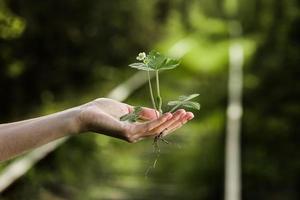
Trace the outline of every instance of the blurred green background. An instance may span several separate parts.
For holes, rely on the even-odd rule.
[[[228,20],[234,19],[241,23],[243,30],[238,42],[243,46],[245,52],[243,98],[243,113],[241,142],[242,170],[242,199],[287,200],[300,200],[300,97],[300,6],[297,0],[248,0],[233,1],[211,0],[152,0],[148,1],[136,0],[60,0],[44,1],[0,0],[0,123],[23,119],[51,113],[74,106],[105,95],[116,86],[132,76],[136,71],[128,67],[138,52],[155,49],[164,53],[175,51],[179,55],[184,54],[181,66],[175,70],[166,72],[161,75],[162,92],[164,99],[171,100],[182,94],[200,93],[201,112],[195,112],[195,119],[169,138],[172,144],[168,145],[161,144],[161,154],[156,168],[145,179],[145,172],[156,156],[152,151],[152,141],[143,141],[133,145],[101,135],[85,134],[72,138],[35,165],[29,172],[0,194],[0,199],[6,200],[41,199],[164,199],[212,200],[224,199],[224,147],[227,97],[229,32],[228,31]],[[151,106],[146,84],[134,92],[126,102],[135,105]],[[1,171],[13,160],[0,165]],[[238,12],[230,13],[233,8]]]

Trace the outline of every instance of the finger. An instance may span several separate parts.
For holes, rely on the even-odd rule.
[[[154,134],[158,134],[160,133],[171,125],[175,122],[179,120],[180,120],[180,118],[186,114],[185,111],[186,110],[181,109],[175,112],[173,117],[164,123],[163,123],[159,126],[153,129],[149,134],[154,135]]]
[[[185,119],[190,120],[194,118],[194,114],[191,112],[187,112],[186,116],[187,118]]]
[[[187,112],[185,116],[178,121],[172,124],[169,128],[165,129],[165,131],[163,131],[162,137],[163,137],[171,133],[180,128],[190,120],[194,118],[194,114],[191,112]]]
[[[157,119],[151,121],[146,123],[142,123],[141,125],[144,131],[145,132],[149,132],[155,128],[159,126],[165,122],[169,119],[170,119],[174,116],[170,113],[166,113],[164,114]]]
[[[174,124],[176,125],[171,128],[164,131],[163,130],[162,137],[164,137],[169,134],[182,127],[187,121],[186,119],[186,121]]]
[[[181,116],[178,120],[173,123],[168,127],[167,127],[167,130],[172,130],[173,129],[179,125],[185,123],[190,118],[190,114],[186,113],[186,114]],[[165,131],[166,129],[164,130],[162,131]]]
[[[140,113],[140,118],[144,120],[153,120],[158,118],[159,114],[159,112],[154,109],[143,107],[142,108],[142,109]]]

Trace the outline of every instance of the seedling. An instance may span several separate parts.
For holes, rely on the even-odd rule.
[[[168,70],[176,68],[180,64],[180,60],[173,59],[163,55],[156,51],[152,51],[147,55],[143,52],[138,54],[136,58],[139,62],[130,64],[129,66],[136,69],[146,71],[147,73],[148,82],[150,95],[153,108],[158,111],[157,116],[157,118],[164,113],[163,109],[162,111],[163,101],[160,90],[159,73],[164,70]],[[200,95],[198,94],[194,94],[187,96],[181,96],[175,101],[169,101],[167,105],[169,106],[169,109],[164,112],[174,112],[181,107],[189,108],[194,109],[200,110],[200,104],[196,102],[190,100]],[[139,114],[141,110],[141,107],[135,107],[133,112],[130,113],[121,117],[120,120],[124,121],[135,122],[139,120]],[[154,146],[157,152],[159,150],[158,145],[158,141],[161,140],[168,143],[165,139],[162,138],[162,133],[154,138]],[[155,72],[156,86],[156,95],[154,95],[150,74],[151,72]]]
[[[160,71],[173,69],[180,65],[180,60],[173,59],[163,55],[156,51],[152,51],[147,55],[143,52],[138,54],[136,58],[139,62],[130,64],[129,66],[136,69],[146,71],[147,73],[148,82],[150,95],[153,108],[159,112],[155,114],[157,118],[164,113],[163,109],[162,111],[163,101],[160,90],[159,73]],[[177,100],[168,102],[169,109],[164,112],[174,112],[181,107],[189,108],[193,109],[200,110],[200,104],[191,100],[199,96],[199,94],[193,94],[186,96],[179,96]],[[162,137],[162,133],[159,133],[159,135],[155,137],[153,142],[154,152],[156,152],[156,157],[154,161],[152,166],[150,166],[146,172],[145,176],[147,176],[151,168],[155,168],[158,159],[160,154],[160,149],[158,145],[158,141],[161,140],[167,144],[170,143]],[[134,107],[134,111],[125,115],[120,118],[121,121],[127,121],[132,123],[140,120],[139,118],[141,110],[141,107]],[[154,93],[150,76],[150,72],[155,73],[156,85],[156,96]]]

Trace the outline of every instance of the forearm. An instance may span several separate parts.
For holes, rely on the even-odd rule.
[[[0,125],[0,161],[5,160],[29,150],[47,143],[59,138],[70,135],[78,133],[80,130],[80,124],[77,116],[79,115],[80,109],[78,108],[73,108],[61,112],[46,116],[18,122]]]

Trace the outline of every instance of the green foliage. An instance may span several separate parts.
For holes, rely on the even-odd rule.
[[[20,17],[13,14],[7,7],[4,1],[2,1],[4,0],[0,1],[0,39],[13,39],[19,37],[23,32],[25,28],[26,24],[24,19]]]
[[[190,100],[199,96],[199,94],[191,94],[193,95],[185,96],[179,96],[178,100],[174,101],[169,101],[168,104],[169,106],[173,106],[173,108],[169,111],[172,112],[178,108],[180,107],[184,107],[193,109],[200,110],[200,104],[198,102],[190,101]]]
[[[151,51],[147,56],[144,52],[140,53],[137,57],[137,60],[141,60],[144,62],[139,63],[135,63],[128,65],[131,67],[140,70],[150,71],[155,71],[156,73],[156,85],[157,91],[156,102],[154,99],[151,83],[149,76],[148,77],[150,93],[152,99],[153,105],[154,103],[153,108],[157,108],[160,113],[162,113],[162,98],[160,94],[160,87],[158,73],[161,70],[168,70],[176,68],[180,63],[180,61],[166,56],[156,51]],[[188,101],[198,96],[200,95],[198,94],[191,94],[193,95],[185,96],[180,96],[177,101],[173,101],[168,103],[168,105],[173,106],[174,106],[171,110],[171,112],[173,112],[178,108],[181,106],[184,107],[200,110],[200,104],[196,102]]]
[[[167,57],[163,55],[158,52],[154,51],[151,51],[147,56],[144,61],[148,68],[150,68],[156,70],[167,70],[176,68],[180,63],[179,60],[177,60]]]
[[[168,70],[176,68],[180,63],[180,61],[168,57],[156,51],[152,51],[147,55],[143,52],[139,53],[136,59],[144,62],[130,64],[129,66],[139,70],[143,70],[148,72],[148,78],[151,100],[153,104],[153,108],[158,110],[161,115],[163,113],[162,108],[163,101],[160,92],[159,74],[158,72],[162,70]],[[188,101],[200,95],[198,94],[194,94],[187,96],[180,96],[177,101],[172,101],[167,104],[170,106],[175,106],[169,112],[173,112],[180,107],[184,107],[193,109],[200,110],[200,104],[196,102]],[[156,71],[156,81],[157,95],[158,96],[154,97],[149,74],[150,71]],[[127,120],[131,122],[135,122],[137,120],[138,116],[134,110],[133,112],[123,116],[119,119],[122,121],[126,121]],[[154,139],[155,143],[157,147],[157,138]]]
[[[151,51],[146,57],[142,59],[144,62],[130,64],[129,66],[133,68],[135,68],[139,70],[151,71],[155,71],[168,70],[176,68],[178,65],[179,67],[180,62],[179,60],[173,59],[165,56],[156,51]]]
[[[155,69],[150,68],[144,63],[133,63],[129,65],[131,67],[139,70],[150,71],[155,71]]]
[[[142,108],[138,106],[133,108],[135,109],[132,112],[125,115],[120,118],[121,121],[125,121],[132,122],[130,123],[136,122],[138,121],[140,117],[140,113],[142,109]]]

